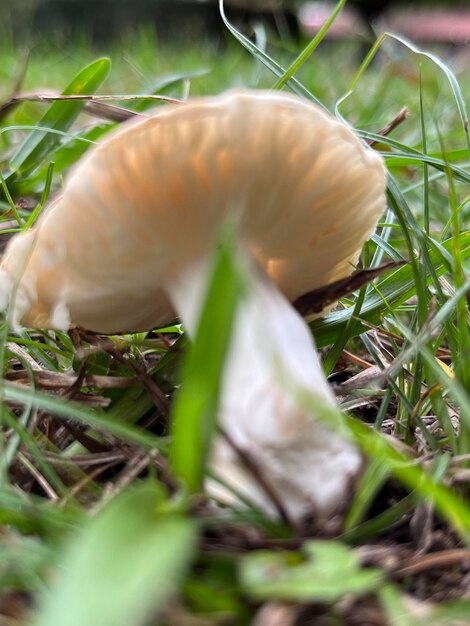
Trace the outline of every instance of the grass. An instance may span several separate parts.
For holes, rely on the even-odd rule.
[[[329,416],[329,424],[339,423],[365,452],[368,462],[344,521],[326,528],[306,527],[302,533],[266,518],[258,509],[228,510],[218,517],[206,505],[199,491],[211,436],[220,370],[231,319],[243,281],[233,263],[230,241],[220,248],[201,328],[186,358],[186,340],[179,325],[135,335],[103,337],[26,329],[14,334],[5,319],[0,330],[2,381],[0,484],[0,618],[7,624],[58,626],[156,624],[180,625],[225,624],[272,624],[277,610],[284,623],[353,624],[468,624],[470,515],[468,466],[470,461],[470,348],[468,311],[470,239],[469,156],[465,120],[470,84],[459,59],[427,55],[397,38],[383,37],[363,64],[356,46],[316,41],[299,55],[276,43],[263,50],[234,31],[226,49],[160,48],[148,32],[109,50],[94,52],[82,41],[62,51],[43,41],[31,50],[21,92],[67,91],[73,94],[152,94],[174,97],[218,92],[234,86],[270,87],[286,83],[355,125],[365,140],[375,141],[389,168],[388,211],[363,253],[363,266],[374,267],[385,261],[405,259],[409,262],[342,299],[336,310],[310,324],[332,382],[347,381],[339,390],[341,404],[349,416]],[[2,228],[11,233],[31,226],[74,162],[114,125],[112,121],[84,113],[85,101],[26,102],[9,109],[0,120],[0,152],[4,194],[0,205]],[[4,43],[0,73],[0,93],[7,102],[25,59]],[[377,133],[406,105],[411,116],[384,138]],[[152,100],[130,99],[115,103],[140,110],[156,105]],[[315,401],[292,381],[292,391],[308,410]],[[203,422],[207,438],[194,446],[193,434]],[[180,368],[185,382],[173,409],[169,402],[180,383]],[[176,416],[172,438],[169,434],[169,413]],[[213,347],[213,337],[225,338]]]

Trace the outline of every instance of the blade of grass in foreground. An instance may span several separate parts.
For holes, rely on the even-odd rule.
[[[161,487],[151,480],[125,491],[94,518],[90,520],[66,547],[58,583],[43,599],[43,608],[38,618],[33,622],[33,626],[128,626],[132,624],[142,624],[145,617],[155,612],[176,588],[192,559],[196,540],[196,526],[190,519],[173,510],[166,500]]]
[[[215,431],[220,387],[224,362],[228,347],[237,304],[243,292],[244,285],[243,276],[237,264],[232,244],[225,237],[217,251],[213,272],[193,346],[189,350],[183,368],[182,377],[184,384],[174,403],[173,410],[173,436],[171,448],[172,463],[175,473],[192,493],[200,488],[212,437]]]

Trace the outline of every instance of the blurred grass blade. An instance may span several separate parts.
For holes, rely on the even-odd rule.
[[[67,545],[57,583],[43,599],[42,609],[37,619],[32,622],[35,626],[140,626],[150,614],[154,614],[176,588],[192,559],[196,536],[194,523],[180,514],[171,511],[158,484],[149,481],[124,492],[95,517],[87,522],[82,529]]]
[[[225,237],[216,254],[212,276],[193,345],[188,352],[182,371],[183,385],[174,403],[173,410],[173,435],[171,451],[173,470],[191,492],[200,489],[212,437],[217,425],[217,414],[220,388],[225,357],[229,344],[237,303],[242,296],[244,285],[243,276],[237,263],[233,246]]]
[[[56,134],[47,132],[47,130],[33,130],[26,138],[17,151],[10,160],[10,166],[12,173],[26,176],[37,167],[46,157],[50,157],[53,150],[60,142],[60,136]],[[93,94],[109,74],[110,67],[110,59],[102,58],[94,61],[79,72],[65,89],[63,95]],[[42,118],[37,122],[43,128],[49,128],[63,132],[69,129],[85,105],[85,101],[56,101],[48,109]]]
[[[372,459],[365,469],[359,479],[354,491],[354,497],[347,515],[343,524],[343,531],[346,533],[355,527],[364,520],[371,506],[373,501],[380,489],[388,478],[390,473],[388,468],[383,466],[380,460]]]
[[[12,527],[26,534],[33,534],[44,537],[55,543],[65,533],[70,531],[82,522],[83,512],[76,507],[74,502],[65,506],[59,507],[54,503],[41,497],[10,488],[2,488],[0,492],[0,526],[5,527]]]

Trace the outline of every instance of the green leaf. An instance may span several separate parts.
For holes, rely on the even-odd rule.
[[[196,536],[194,523],[173,511],[165,501],[161,488],[156,483],[149,481],[131,489],[120,495],[95,517],[91,519],[66,547],[63,557],[58,581],[42,599],[42,606],[33,626],[139,626],[145,618],[159,609],[176,587],[192,559]]]
[[[60,144],[61,136],[55,133],[51,133],[46,130],[33,130],[27,137],[10,160],[10,167],[13,174],[27,175],[42,163],[43,159],[51,156],[53,150]],[[102,58],[94,61],[79,72],[65,89],[62,95],[84,95],[94,93],[108,75],[110,68],[110,59]],[[63,132],[68,130],[84,107],[85,101],[56,101],[48,109],[44,115],[38,122],[38,126]]]
[[[305,544],[303,550],[304,554],[292,553],[281,553],[270,551],[260,551],[252,553],[244,558],[241,565],[241,582],[246,593],[258,600],[273,599],[306,602],[333,602],[349,594],[359,596],[375,590],[382,584],[383,574],[377,569],[361,569],[358,559],[351,549],[337,541],[312,541]]]
[[[378,594],[387,617],[387,623],[393,624],[393,626],[417,626],[424,623],[422,621],[417,619],[417,616],[412,614],[412,611],[408,610],[405,594],[400,593],[398,588],[390,584],[386,584],[380,589]],[[429,618],[427,615],[426,624],[429,624],[428,620]]]
[[[75,164],[92,145],[100,140],[114,126],[111,124],[93,126],[85,131],[81,130],[79,134],[74,134],[68,137],[63,141],[64,137],[56,134],[58,146],[53,155],[54,163],[54,176],[63,175],[66,170]],[[49,165],[46,160],[45,164],[37,168],[35,172],[26,178],[15,181],[13,187],[15,194],[22,195],[27,195],[36,191],[44,185],[44,182]]]
[[[177,397],[173,407],[173,435],[171,451],[173,470],[191,492],[197,491],[201,485],[211,441],[217,425],[217,413],[219,401],[219,393],[225,357],[229,342],[237,303],[243,291],[243,277],[236,263],[232,244],[225,237],[217,251],[211,280],[193,346],[189,349],[182,371],[183,386]]]

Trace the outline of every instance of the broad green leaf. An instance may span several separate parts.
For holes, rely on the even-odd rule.
[[[460,600],[444,602],[437,605],[433,606],[431,613],[427,618],[422,620],[422,626],[463,626],[468,623],[468,618],[470,614],[470,600],[466,599],[467,600]]]
[[[408,610],[405,596],[394,586],[387,582],[379,591],[378,595],[381,601],[387,617],[387,623],[392,624],[395,626],[418,626],[418,624],[423,624],[422,620],[418,620],[416,615],[412,615],[412,612]],[[429,623],[426,619],[425,624]]]
[[[85,525],[66,545],[62,559],[62,566],[56,574],[57,581],[42,599],[38,618],[33,622],[34,626],[137,626],[144,623],[145,618],[157,611],[176,588],[193,558],[196,536],[194,522],[171,510],[158,484],[149,481],[126,491],[117,497]]]
[[[442,602],[436,603],[432,602],[424,603],[420,606],[410,602],[409,598],[395,586],[388,583],[383,586],[378,595],[386,614],[387,623],[396,626],[465,626],[469,623],[468,618],[470,614],[470,601],[466,600]]]
[[[263,551],[253,552],[242,560],[240,573],[242,586],[248,595],[258,600],[274,599],[307,602],[334,602],[347,595],[360,596],[375,590],[383,583],[383,573],[376,569],[361,569],[358,559],[351,549],[336,541],[310,541],[303,546],[303,553],[282,553],[271,551]]]
[[[189,349],[182,371],[183,386],[176,398],[173,408],[173,435],[171,451],[173,468],[176,474],[190,491],[197,491],[201,485],[212,438],[217,425],[217,414],[219,399],[219,393],[225,357],[229,342],[237,303],[243,292],[243,277],[236,262],[232,245],[225,237],[217,251],[211,279],[193,346]]]
[[[53,151],[60,144],[60,135],[43,130],[33,130],[27,137],[10,160],[11,173],[26,176],[38,166],[39,166],[46,157],[50,157]],[[102,58],[93,62],[80,71],[65,89],[62,95],[84,95],[94,93],[108,75],[110,68],[110,59]],[[69,129],[85,105],[85,101],[56,101],[48,109],[44,115],[38,122],[38,126],[64,132]]]

